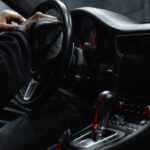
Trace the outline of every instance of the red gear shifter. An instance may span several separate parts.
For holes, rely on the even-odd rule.
[[[95,142],[98,138],[99,137],[103,135],[105,131],[105,129],[109,116],[110,113],[116,102],[116,94],[114,92],[108,91],[105,91],[101,92],[98,96],[98,98],[96,106],[96,110],[95,110],[93,126],[92,131],[93,135],[93,139]],[[99,131],[101,132],[98,132]]]

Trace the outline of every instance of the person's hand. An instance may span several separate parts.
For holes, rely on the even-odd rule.
[[[11,10],[5,10],[1,12],[0,15],[0,30],[3,30],[1,31],[5,30],[9,30],[16,29],[19,23],[20,24],[22,23],[27,20],[22,16],[16,12]],[[12,24],[12,21],[16,23],[17,24]]]
[[[41,19],[46,19],[50,21],[57,21],[57,18],[53,16],[47,15],[40,12],[36,12],[35,14],[28,19],[26,19],[28,20],[24,22],[18,27],[25,32],[28,32],[30,29],[33,23],[35,23]]]

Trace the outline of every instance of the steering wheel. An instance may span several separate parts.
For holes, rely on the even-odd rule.
[[[54,59],[49,59],[46,61],[39,62],[38,60],[40,59],[41,54],[37,55],[33,54],[34,56],[31,57],[31,76],[29,80],[16,96],[17,101],[22,105],[24,106],[33,107],[37,106],[47,100],[53,96],[60,82],[65,76],[65,74],[68,70],[71,59],[73,49],[72,38],[72,22],[70,14],[68,10],[64,4],[61,1],[57,0],[49,0],[42,3],[36,8],[32,14],[36,12],[42,12],[51,15],[56,16],[60,21],[52,23],[48,22],[49,21],[44,20],[41,22],[37,22],[34,26],[34,30],[36,30],[34,36],[37,45],[43,44],[43,42],[41,43],[39,44],[38,40],[40,38],[41,40],[41,38],[39,34],[43,33],[45,30],[45,35],[51,34],[47,37],[51,36],[52,29],[53,30],[55,30],[56,26],[61,26],[63,38],[61,45],[62,44],[60,51],[56,54]],[[50,49],[49,44],[44,51],[44,53]],[[39,66],[35,68],[35,64],[37,64],[37,61],[39,65],[40,64],[40,68]],[[43,49],[41,49],[40,53],[42,53]],[[37,37],[37,32],[40,32]],[[50,38],[46,38],[47,40]]]

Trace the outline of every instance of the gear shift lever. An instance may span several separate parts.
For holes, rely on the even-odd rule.
[[[94,120],[92,130],[93,136],[93,140],[96,141],[97,141],[98,137],[103,135],[105,131],[105,129],[104,129],[107,123],[109,117],[109,113],[110,113],[112,109],[115,104],[116,100],[116,94],[113,92],[108,91],[104,91],[102,92],[98,95],[98,97],[96,107],[95,113],[94,116]],[[96,132],[99,130],[101,132]]]
[[[109,127],[109,128],[106,127],[109,117],[109,115],[111,112],[116,102],[116,94],[112,92],[108,91],[103,91],[105,92],[102,92],[98,95],[95,113],[94,120],[92,125],[86,128],[77,134],[71,140],[70,145],[72,149],[73,146],[73,149],[88,150],[92,150],[99,149],[104,146],[110,143],[123,137],[125,134],[124,132],[119,130],[115,129]],[[92,130],[91,128],[92,126]]]

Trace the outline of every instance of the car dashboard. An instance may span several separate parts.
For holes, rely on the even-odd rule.
[[[113,132],[118,134],[115,138],[111,138],[101,143],[101,140],[97,145],[99,146],[93,148],[89,146],[89,141],[82,139],[87,132],[91,129],[92,126],[90,122],[89,126],[75,134],[72,138],[70,144],[71,149],[78,149],[97,150],[101,148],[103,150],[115,148],[123,149],[122,145],[130,143],[130,139],[137,140],[143,133],[147,139],[148,134],[150,114],[150,91],[149,93],[150,77],[149,69],[150,63],[150,24],[141,24],[136,21],[116,13],[107,10],[90,7],[82,7],[71,10],[70,12],[73,24],[73,54],[70,69],[61,88],[69,88],[79,96],[87,100],[92,109],[98,94],[104,91],[114,91],[117,95],[117,101],[107,123],[108,128]],[[61,18],[54,9],[46,12]],[[48,150],[55,149],[54,146]],[[139,131],[143,130],[142,133]]]
[[[149,123],[150,111],[149,89],[150,79],[149,69],[150,63],[149,58],[150,54],[149,50],[150,46],[149,40],[150,36],[150,24],[141,24],[133,20],[126,17],[106,10],[89,7],[85,7],[81,8],[78,8],[71,11],[73,22],[74,30],[73,35],[73,39],[75,50],[81,51],[84,60],[83,65],[89,70],[82,75],[81,73],[75,72],[74,76],[83,79],[94,82],[94,87],[89,84],[90,88],[88,92],[86,89],[86,96],[88,95],[87,93],[92,93],[93,88],[96,92],[93,94],[97,95],[104,90],[113,91],[117,94],[117,102],[115,105],[114,111],[112,114],[108,123],[109,127],[117,130],[122,131],[126,134],[120,141],[124,143],[126,139],[130,140],[130,137],[138,137],[136,134]],[[83,132],[77,134],[71,142],[72,146],[77,148],[86,149],[90,145],[91,141],[84,138],[84,133],[87,129]],[[98,145],[105,149],[114,148],[109,145],[105,146],[103,144]],[[106,143],[113,142],[108,140]]]

